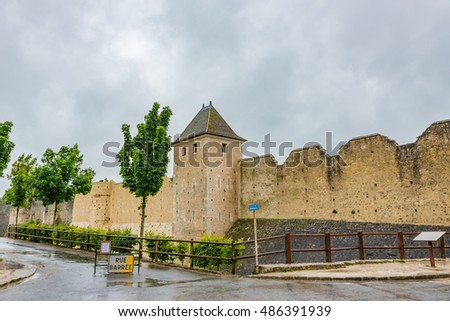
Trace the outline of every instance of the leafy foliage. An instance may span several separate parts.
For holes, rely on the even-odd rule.
[[[18,225],[16,238],[35,242],[48,243],[69,248],[78,248],[90,251],[95,251],[99,249],[101,241],[110,240],[114,252],[125,253],[131,252],[130,248],[133,248],[138,242],[136,235],[132,234],[130,229],[107,231],[101,229],[83,228],[71,226],[52,226],[33,222]],[[194,266],[206,269],[219,269],[221,265],[231,265],[233,256],[233,240],[225,237],[211,236],[205,234],[200,241],[209,243],[195,243],[192,251],[192,255],[205,256],[201,258],[193,258],[194,262]],[[177,258],[182,265],[185,258],[184,254],[188,253],[189,249],[189,241],[173,241],[171,237],[166,235],[149,232],[145,234],[145,244],[148,251],[162,252],[165,254],[150,253],[149,256],[153,261],[174,263]],[[241,256],[244,250],[244,245],[234,245],[234,257]]]
[[[153,251],[171,253],[176,253],[177,249],[176,245],[171,241],[171,237],[161,234],[156,234],[152,232],[145,233],[145,243],[148,251]],[[175,258],[175,255],[150,253],[149,256],[152,261],[167,262],[173,262]]]
[[[3,173],[4,171],[7,167],[10,160],[10,155],[12,151],[14,148],[15,144],[10,141],[9,137],[14,123],[7,121],[3,123],[0,123],[0,177],[3,177]]]
[[[132,247],[138,243],[137,238],[129,238],[137,235],[132,234],[130,229],[108,231],[96,228],[83,228],[72,226],[54,226],[32,222],[25,224],[21,224],[17,226],[17,233],[23,235],[18,235],[17,238],[42,243],[48,243],[68,248],[79,248],[83,250],[94,251],[98,250],[101,242],[107,240],[111,240],[111,244],[114,251],[120,253],[130,253]],[[53,240],[51,238],[60,240]]]
[[[206,234],[199,240],[204,242],[221,243],[229,243],[229,245],[220,244],[198,243],[194,244],[193,254],[201,256],[219,257],[224,259],[206,258],[194,258],[194,265],[203,268],[207,269],[211,269],[215,268],[218,269],[222,265],[227,265],[232,263],[231,259],[233,255],[232,245],[233,241],[231,238],[216,236],[210,236]],[[240,256],[244,249],[244,245],[235,245],[235,256]]]
[[[73,147],[65,146],[61,147],[57,153],[50,149],[46,150],[42,158],[42,165],[37,167],[34,173],[33,183],[36,198],[42,201],[45,206],[55,203],[55,211],[54,222],[56,219],[56,215],[57,205],[62,202],[72,200],[77,193],[85,194],[89,193],[92,187],[92,183],[95,173],[91,168],[81,169],[83,159],[83,155],[81,155],[77,143]]]
[[[187,242],[178,242],[176,252],[179,254],[186,254],[189,250],[189,246]],[[186,257],[183,255],[178,255],[177,257],[182,265]]]
[[[113,237],[112,238],[111,244],[114,250],[119,253],[129,253],[131,252],[130,248],[133,248],[137,243],[138,245],[138,239],[136,238],[129,238],[129,236],[136,236],[131,233],[131,229],[129,228],[127,229],[121,230],[119,229],[108,232],[108,235]]]
[[[169,106],[164,107],[159,114],[160,104],[155,102],[153,107],[145,117],[144,122],[136,126],[138,131],[135,137],[132,137],[130,133],[130,127],[127,123],[122,126],[122,130],[124,137],[124,143],[122,148],[118,154],[118,160],[121,166],[120,173],[123,178],[123,186],[127,188],[137,197],[155,196],[163,184],[163,178],[166,173],[169,160],[168,153],[171,148],[171,138],[167,134],[167,130],[172,113]]]
[[[169,106],[163,107],[161,113],[159,112],[160,104],[155,102],[152,108],[145,117],[143,123],[137,125],[137,133],[135,137],[131,136],[129,124],[123,124],[122,129],[124,137],[124,143],[117,156],[120,166],[120,173],[123,179],[122,185],[128,189],[137,197],[141,197],[141,204],[139,208],[141,212],[140,237],[144,237],[145,210],[148,196],[153,196],[157,194],[161,187],[166,173],[169,160],[168,154],[171,148],[171,139],[167,132],[170,119],[172,113]],[[143,242],[140,242],[139,250],[143,250]]]
[[[25,207],[29,205],[29,200],[32,195],[32,179],[32,173],[35,167],[36,162],[36,158],[33,158],[32,155],[28,155],[22,154],[18,159],[12,166],[11,172],[8,177],[11,181],[11,186],[5,193],[4,198],[6,203],[18,209],[21,207]]]

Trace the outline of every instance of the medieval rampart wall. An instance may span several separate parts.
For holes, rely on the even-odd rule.
[[[433,123],[413,144],[401,145],[379,134],[352,139],[340,149],[339,155],[329,157],[320,146],[316,146],[292,151],[284,164],[278,165],[272,156],[245,159],[240,162],[240,218],[250,218],[252,214],[247,209],[247,205],[254,202],[260,203],[262,209],[258,214],[262,218],[296,219],[300,218],[370,222],[450,225],[450,121]]]
[[[261,205],[258,217],[266,219],[317,219],[338,221],[438,225],[450,227],[450,120],[433,123],[413,144],[400,145],[386,137],[378,134],[352,139],[341,148],[338,155],[330,156],[319,145],[292,151],[284,163],[279,165],[271,155],[240,160],[240,150],[233,150],[232,165],[228,166],[178,168],[175,162],[173,183],[167,176],[157,196],[148,198],[146,211],[145,230],[187,238],[199,238],[205,230],[210,234],[223,234],[237,218],[252,218],[252,213],[247,210],[248,204],[256,202]],[[60,204],[58,215],[60,221],[74,225],[96,227],[106,229],[129,228],[138,235],[140,224],[139,206],[141,202],[119,183],[111,182],[93,183],[92,191],[86,195],[77,195],[73,203]],[[30,208],[20,210],[18,223],[36,220],[53,224],[53,206],[45,207],[36,201]],[[12,207],[9,217],[9,224],[15,224],[16,212]],[[223,156],[212,157],[212,161],[223,160]],[[181,144],[174,151],[179,153],[185,145]],[[196,157],[202,158],[201,149]],[[184,160],[179,154],[176,160]]]
[[[72,225],[83,227],[96,227],[108,229],[118,229],[131,228],[134,233],[138,234],[140,226],[140,214],[139,207],[141,198],[137,198],[121,185],[120,183],[110,182],[98,182],[93,184],[92,191],[86,195],[76,195],[74,203]],[[172,183],[170,179],[165,177],[163,186],[157,195],[148,198],[146,208],[145,230],[168,235],[172,234],[172,206],[173,202]]]

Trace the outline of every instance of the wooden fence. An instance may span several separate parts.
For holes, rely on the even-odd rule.
[[[31,241],[44,241],[58,246],[64,243],[68,247],[77,247],[90,250],[97,250],[100,240],[128,240],[128,246],[112,246],[112,250],[128,252],[139,252],[133,245],[141,241],[150,241],[155,243],[154,250],[142,250],[142,253],[146,253],[157,262],[164,256],[174,256],[184,258],[189,258],[188,267],[195,268],[195,259],[214,260],[218,262],[217,267],[224,264],[229,267],[232,274],[236,274],[236,269],[240,261],[256,258],[254,254],[239,255],[243,245],[251,250],[255,240],[227,243],[184,240],[149,238],[140,238],[136,236],[121,236],[102,234],[94,234],[36,228],[24,227],[19,227],[27,232],[18,233],[13,225],[8,228],[8,237],[25,239]],[[405,238],[410,244],[413,237],[420,233],[414,232],[359,232],[355,233],[347,233],[333,234],[329,233],[317,234],[297,234],[293,233],[258,239],[258,248],[264,247],[264,243],[276,241],[283,245],[272,251],[259,251],[259,257],[268,257],[278,255],[284,255],[284,264],[298,263],[293,260],[293,253],[323,253],[323,261],[329,263],[333,261],[333,253],[344,252],[352,252],[356,259],[366,260],[366,253],[371,250],[388,251],[396,251],[400,260],[404,260],[407,256],[406,254],[413,251],[429,249],[428,244],[406,245]],[[229,247],[231,253],[229,257],[202,255],[196,255],[194,251],[195,246],[200,244],[207,244],[219,247]],[[184,253],[160,251],[158,245],[162,242],[184,243],[188,244],[188,250]],[[435,250],[439,252],[439,258],[446,258],[446,249],[450,249],[450,246],[445,246],[445,239],[450,235],[448,231],[439,241]],[[386,237],[396,241],[388,243],[374,245],[369,242],[371,237]],[[338,238],[352,241],[356,245],[333,247],[333,241]],[[86,241],[76,241],[76,234],[84,234]],[[296,247],[292,245],[298,240],[303,240],[303,246]],[[42,231],[51,232],[51,236],[42,236]],[[93,238],[97,242],[90,242]],[[321,246],[317,246],[320,242]]]
[[[155,262],[160,262],[165,261],[170,257],[172,262],[177,258],[189,258],[188,267],[193,268],[198,267],[207,268],[212,265],[214,265],[218,270],[221,265],[230,265],[231,273],[235,274],[236,270],[237,260],[239,253],[239,244],[234,242],[215,242],[188,240],[184,240],[157,238],[141,238],[137,236],[129,236],[106,234],[87,233],[68,230],[52,229],[10,225],[8,228],[8,237],[17,239],[21,239],[33,242],[40,242],[68,248],[76,248],[95,252],[99,250],[101,241],[111,241],[112,245],[111,250],[122,253],[136,253],[141,257],[145,252]],[[195,247],[203,244],[219,248],[226,247],[230,249],[229,256],[195,255]],[[176,244],[183,243],[187,244],[187,251],[183,253],[174,251],[168,252],[162,250],[160,245],[169,243]],[[152,250],[145,249],[139,250],[135,245],[141,242],[152,242],[154,245]],[[178,265],[184,265],[184,260],[178,259]],[[212,260],[215,264],[210,264]],[[114,245],[118,243],[122,245]],[[127,246],[123,246],[124,242]]]
[[[429,245],[405,245],[405,236],[411,239],[420,233],[414,232],[358,232],[356,233],[347,233],[333,234],[329,233],[317,234],[300,234],[288,233],[282,235],[258,239],[258,245],[268,241],[282,240],[284,244],[284,248],[278,250],[259,253],[259,257],[270,256],[280,254],[284,254],[285,258],[285,264],[297,263],[292,260],[293,253],[303,253],[322,252],[324,261],[329,263],[333,262],[332,257],[333,253],[345,251],[354,251],[358,260],[366,260],[366,252],[369,250],[384,250],[389,251],[394,250],[398,251],[399,260],[404,260],[406,257],[406,252],[409,251],[429,249]],[[315,239],[322,240],[323,247],[310,247],[296,248],[291,245],[295,239]],[[366,245],[366,240],[373,236],[384,237],[394,237],[396,240],[395,244]],[[345,238],[354,239],[356,246],[336,247],[332,246],[334,238]],[[450,248],[450,246],[445,246],[445,237],[442,237],[435,248],[439,253],[439,258],[446,258],[445,250]],[[253,255],[241,256],[235,259],[241,260],[244,259],[255,258],[254,254]],[[248,241],[236,244],[253,245],[254,241]],[[448,231],[444,236],[449,236]]]

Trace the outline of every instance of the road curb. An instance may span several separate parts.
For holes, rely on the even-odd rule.
[[[36,273],[37,269],[33,267],[26,267],[28,268],[23,268],[15,270],[8,275],[3,279],[0,279],[0,288],[5,287],[9,285],[14,283],[19,282],[32,276]]]
[[[327,281],[378,281],[401,280],[425,280],[450,278],[450,264],[445,268],[446,259],[436,259],[443,263],[444,267],[441,271],[424,270],[423,267],[411,266],[409,272],[401,271],[391,271],[382,266],[390,263],[407,264],[427,263],[427,259],[414,259],[412,260],[384,260],[362,261],[357,260],[335,263],[304,263],[287,265],[283,264],[265,265],[261,267],[263,273],[250,276],[250,277],[260,279],[290,280]],[[379,266],[381,269],[369,271],[365,269],[355,270],[353,268],[362,265],[366,265]]]
[[[391,281],[414,280],[426,280],[439,279],[450,278],[450,273],[440,274],[432,275],[424,274],[405,276],[385,276],[381,277],[369,276],[360,276],[338,277],[331,277],[323,276],[325,277],[309,276],[297,276],[261,275],[253,275],[248,277],[260,279],[287,280],[293,280],[316,281],[386,281],[393,280]]]

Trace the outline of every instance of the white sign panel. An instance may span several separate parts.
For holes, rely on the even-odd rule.
[[[107,241],[109,242],[104,241],[106,242],[101,242],[100,249],[100,253],[103,254],[110,254],[111,252],[111,242]]]
[[[437,241],[442,237],[444,236],[446,232],[422,232],[416,238],[415,237],[413,241],[425,241],[430,242]]]

